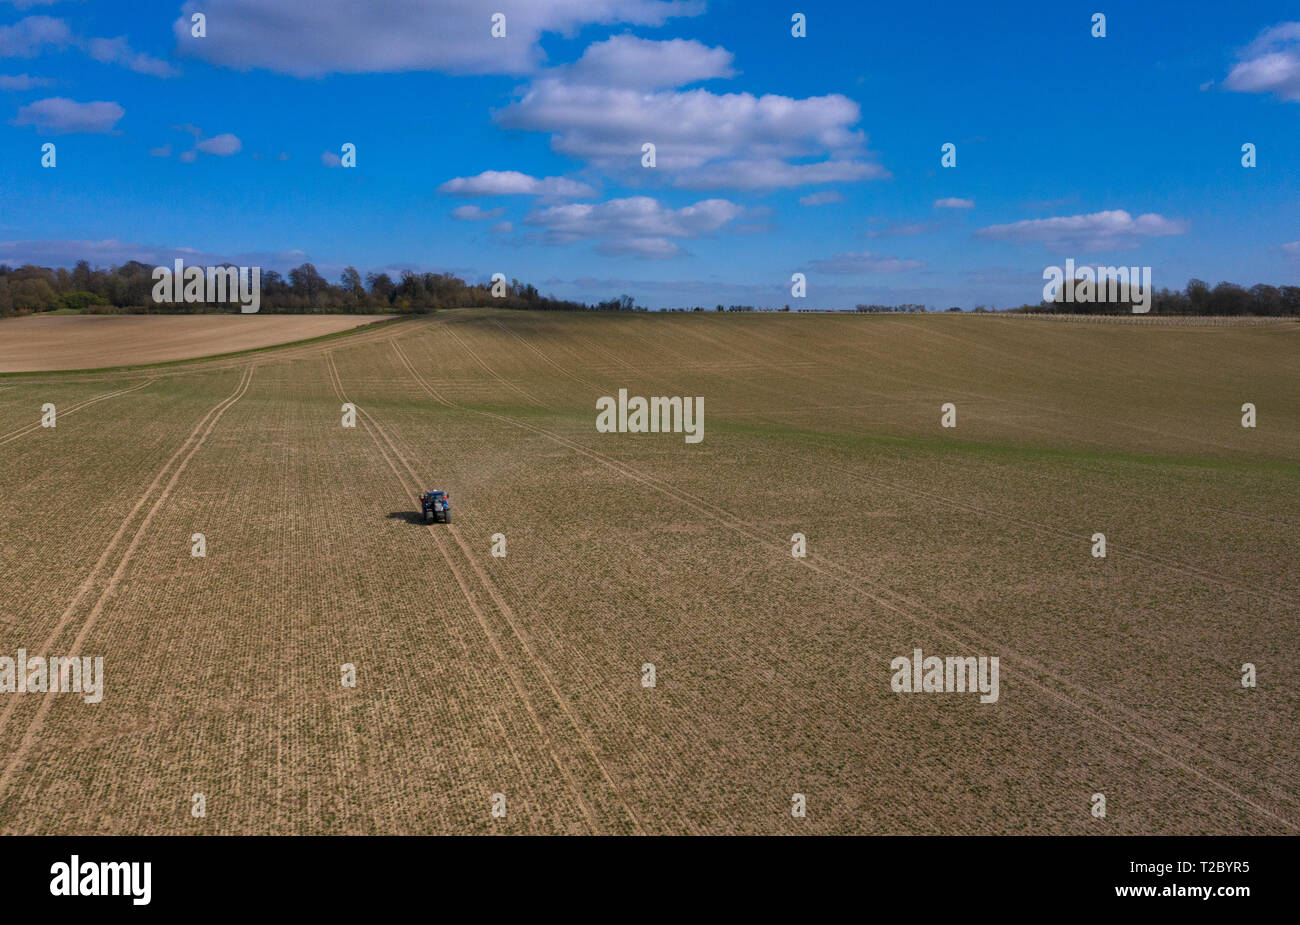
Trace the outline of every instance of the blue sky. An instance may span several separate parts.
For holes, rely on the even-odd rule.
[[[1181,287],[1191,275],[1213,282],[1300,284],[1300,12],[1294,3],[802,3],[635,0],[370,0],[218,0],[113,4],[74,0],[0,0],[0,263],[68,264],[226,260],[284,269],[308,259],[333,280],[342,268],[448,270],[479,281],[499,271],[559,295],[592,301],[626,293],[648,306],[728,303],[847,308],[858,302],[1010,306],[1041,298],[1043,267],[1075,263],[1151,265],[1155,286]],[[335,166],[343,143],[356,144],[357,167]],[[790,275],[807,275],[807,299],[790,298]],[[941,145],[957,144],[957,167],[940,167]],[[192,11],[207,15],[207,36],[190,36]],[[41,167],[41,144],[57,145],[57,167]],[[791,36],[792,13],[806,14],[807,37]],[[656,144],[656,167],[642,167],[641,143]],[[506,37],[491,37],[491,15],[506,14]],[[1106,37],[1091,36],[1093,12],[1106,14]],[[1257,167],[1240,165],[1245,142],[1257,146]]]

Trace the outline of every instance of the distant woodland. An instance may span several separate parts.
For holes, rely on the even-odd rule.
[[[452,274],[402,272],[396,279],[387,273],[362,274],[348,266],[333,284],[308,262],[283,274],[266,270],[261,277],[261,311],[277,313],[427,313],[442,309],[488,305],[506,308],[569,311],[646,311],[626,295],[591,304],[541,294],[535,286],[514,280],[504,284],[505,297],[493,298],[491,284],[471,284]],[[64,310],[91,313],[201,313],[234,311],[230,303],[158,303],[153,300],[154,266],[134,260],[108,269],[93,268],[83,259],[73,269],[0,265],[0,317]],[[1150,315],[1300,316],[1300,286],[1255,285],[1248,288],[1224,281],[1212,286],[1194,278],[1182,290],[1159,289],[1152,294]],[[1030,313],[1130,314],[1133,306],[1128,301],[1096,302],[1057,300],[1003,310]],[[920,304],[885,305],[858,304],[857,312],[916,312],[928,310]],[[672,309],[679,311],[754,311],[750,305],[700,306]],[[974,311],[991,311],[981,304]],[[788,304],[777,311],[791,311]]]

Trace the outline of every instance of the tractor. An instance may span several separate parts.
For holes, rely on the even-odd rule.
[[[419,497],[422,507],[422,512],[425,524],[435,522],[441,517],[442,521],[449,524],[452,520],[449,494],[440,490],[430,490],[422,493]]]

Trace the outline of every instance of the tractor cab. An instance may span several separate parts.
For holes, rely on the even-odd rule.
[[[438,520],[440,516],[444,523],[450,523],[451,517],[449,495],[443,490],[427,490],[420,495],[423,516],[426,523],[434,522]]]

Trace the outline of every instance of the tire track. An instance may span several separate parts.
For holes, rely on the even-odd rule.
[[[93,569],[83,582],[39,651],[46,656],[72,618],[78,606],[107,562],[131,522],[170,470],[171,476],[137,527],[127,547],[76,636],[67,654],[75,656],[102,611],[106,602],[115,590],[156,513],[169,497],[176,483],[190,460],[202,446],[226,410],[242,398],[251,383],[255,367],[249,363],[235,391],[209,410],[158,473],[148,488],[125,518]],[[3,802],[15,772],[36,740],[37,733],[56,698],[48,693],[42,699],[35,715],[29,723],[18,746],[13,753],[0,779],[0,806]],[[0,734],[4,731],[18,703],[18,698],[11,698],[0,718]]]
[[[554,361],[544,353],[519,335],[493,318],[492,323],[521,342],[525,347],[538,356],[545,362],[567,377],[584,385],[599,391],[600,387],[590,381],[572,373],[564,367]]]
[[[425,527],[456,581],[532,721],[541,740],[585,815],[590,828],[598,834],[603,831],[597,816],[568,767],[562,762],[550,736],[545,729],[516,666],[508,658],[464,576],[438,532],[430,525]],[[448,524],[448,529],[484,588],[492,598],[500,614],[546,684],[551,694],[580,737],[589,756],[622,804],[637,831],[643,834],[640,824],[592,747],[586,733],[577,723],[537,653],[520,633],[511,611],[489,580],[452,526]],[[382,452],[381,439],[410,478],[403,476],[385,452],[385,458],[399,482],[414,502],[418,496],[419,477],[379,423],[367,410],[358,406],[368,432]],[[342,400],[348,401],[331,355],[329,359],[336,390]],[[393,347],[409,368],[409,361],[394,340]],[[436,391],[422,383],[432,396]],[[456,407],[441,397],[437,396],[443,403]]]
[[[480,358],[478,354],[474,351],[449,326],[445,331],[462,346],[466,351],[488,374],[507,387],[519,394],[532,403],[540,407],[545,407],[545,404],[530,393],[514,384],[500,375]]]
[[[1175,732],[1156,725],[1148,718],[1103,695],[1094,692],[1001,644],[981,636],[980,641],[1002,651],[1010,652],[1016,660],[1074,692],[1074,696],[1090,698],[1108,709],[1121,713],[1148,736],[1156,740],[1163,739],[1189,752],[1198,754],[1237,780],[1260,785],[1281,803],[1297,804],[1297,797],[1270,784],[1262,784],[1247,771],[1227,762],[1219,756]],[[804,461],[817,463],[878,484],[903,494],[910,494],[940,503],[958,506],[963,504],[938,495],[896,484],[871,476],[854,472],[810,457],[801,457]],[[894,594],[906,607],[927,611],[935,620],[944,620],[942,616],[919,602],[879,585],[872,585],[884,593]],[[1078,542],[1079,536],[1041,523],[1042,528]],[[703,500],[668,483],[668,490],[705,504]],[[989,517],[1003,516],[971,504],[970,510]],[[834,566],[851,580],[858,578],[856,573],[841,566]],[[952,621],[961,630],[972,634],[976,631],[958,621]],[[739,524],[744,522],[720,508],[716,508]],[[778,451],[758,450],[785,459]]]
[[[157,381],[157,376],[141,384],[96,396],[58,412],[58,417],[65,417],[77,411],[117,396],[140,390]],[[41,428],[40,421],[0,436],[0,445],[4,445],[15,440],[28,433]]]
[[[1177,558],[1120,546],[1129,555],[1160,564],[1176,572],[1216,584],[1233,591],[1265,599],[1283,606],[1295,606],[1297,602],[1292,598],[1267,589],[1258,589],[1237,583],[1228,577]],[[976,505],[941,496],[841,469],[848,474],[873,481],[894,491],[957,507],[988,517],[998,517],[1016,522],[1038,532],[1075,543],[1080,540],[1077,533],[1043,522],[1013,517],[1002,512],[994,512]],[[969,395],[1019,406],[1023,404],[989,396],[983,396],[964,390]],[[1023,428],[1056,435],[1058,431],[1019,424]],[[1098,441],[1088,441],[1100,446],[1109,446]],[[1146,431],[1164,433],[1148,428],[1138,428]],[[1109,548],[1115,548],[1107,539]],[[772,451],[767,451],[771,455],[779,455]],[[751,415],[760,412],[744,412]],[[825,464],[830,468],[836,468],[830,464]]]
[[[541,807],[529,776],[524,770],[523,764],[497,709],[492,703],[485,703],[484,707],[499,732],[522,786],[527,793],[532,805]],[[470,679],[482,690],[488,690],[491,686],[474,665],[470,657],[468,644],[454,624],[447,623],[447,631],[459,644],[465,656],[465,662]],[[363,413],[362,424],[403,489],[409,491],[388,450],[376,437],[371,425]],[[340,400],[347,401],[339,374],[331,352],[324,356],[331,386]],[[530,833],[535,831],[534,819],[530,816],[528,821]]]
[[[1022,675],[1023,681],[1043,694],[1058,700],[1177,767],[1292,830],[1300,830],[1300,825],[1262,805],[1196,767],[1188,764],[1146,738],[1120,726],[1064,693],[1058,692],[1032,676],[1032,671],[1041,674],[1124,713],[1131,722],[1149,726],[1144,731],[1152,738],[1173,737],[1175,745],[1196,747],[1181,738],[1074,682],[1070,682],[1010,648],[993,642],[964,624],[957,623],[957,628],[985,645],[1011,654],[1011,661],[1031,670]],[[787,551],[786,546],[773,543],[751,529],[724,509],[619,461],[531,423],[517,420],[496,412],[466,409],[541,435],[702,513],[732,530],[783,556]],[[792,560],[800,565],[854,590],[908,621],[957,645],[970,648],[969,642],[941,624],[926,620],[916,615],[915,611],[927,612],[936,620],[944,619],[927,606],[877,584],[865,581],[843,566],[830,562],[830,569],[820,567],[805,558]],[[1210,753],[1200,752],[1208,760],[1233,775],[1248,775]],[[1285,802],[1296,799],[1269,785],[1262,785],[1276,799]],[[465,346],[481,366],[487,367],[486,363]],[[1167,749],[1171,742],[1161,742]]]
[[[444,561],[455,579],[463,595],[515,690],[516,695],[531,719],[538,736],[582,811],[590,829],[598,835],[601,831],[594,812],[587,803],[568,769],[560,759],[549,736],[545,731],[520,678],[501,647],[498,638],[492,631],[481,608],[441,539],[431,528],[426,527]],[[418,480],[377,422],[365,409],[357,406],[368,433],[405,492],[414,501],[418,496],[418,488],[414,490],[392,460],[396,456],[418,486]],[[341,400],[348,401],[332,354],[327,356],[332,376],[332,384]],[[514,756],[514,750],[502,725],[503,740]],[[516,763],[522,780],[527,782],[527,777],[516,757]],[[401,352],[394,341],[393,346],[402,357]]]

